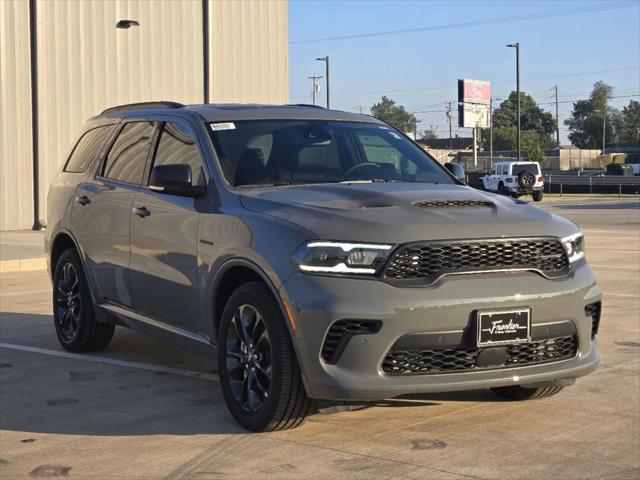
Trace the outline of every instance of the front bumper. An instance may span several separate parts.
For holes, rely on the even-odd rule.
[[[313,398],[332,400],[378,400],[406,394],[451,391],[537,383],[576,378],[588,374],[596,368],[598,361],[597,341],[591,339],[592,320],[585,315],[584,305],[601,300],[601,290],[596,286],[594,274],[586,262],[581,262],[567,278],[551,280],[532,272],[457,275],[444,277],[432,287],[399,288],[374,280],[316,276],[294,274],[281,287],[281,295],[293,308],[296,318],[295,345],[308,394]],[[578,350],[575,358],[536,365],[464,372],[392,376],[382,372],[382,363],[393,344],[401,337],[413,333],[442,333],[467,331],[475,325],[473,311],[487,309],[524,307],[531,307],[531,326],[568,321],[574,323],[578,340]],[[324,338],[332,323],[340,319],[381,320],[383,325],[378,333],[352,337],[335,365],[325,362],[321,355]]]

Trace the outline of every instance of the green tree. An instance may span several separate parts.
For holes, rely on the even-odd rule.
[[[382,96],[381,102],[374,104],[371,108],[371,114],[375,117],[392,125],[404,132],[409,132],[413,131],[416,121],[415,116],[407,111],[404,106],[396,104],[396,102],[386,96]]]
[[[620,113],[616,109],[608,107],[608,102],[613,92],[613,87],[601,81],[595,83],[589,99],[576,101],[573,105],[572,115],[564,123],[568,126],[570,131],[569,138],[573,145],[583,148],[602,148],[603,127],[606,123],[606,130],[605,134],[607,144],[617,144],[616,128],[620,123]]]
[[[436,129],[432,128],[431,128],[424,130],[422,138],[424,140],[436,139],[439,138]]]
[[[523,150],[527,150],[528,146],[538,145],[541,149],[550,148],[555,145],[554,137],[555,127],[555,122],[552,114],[541,109],[530,95],[521,92],[520,96],[521,114],[521,142]],[[498,109],[493,112],[493,150],[517,150],[517,92],[511,92],[508,98],[501,103]],[[484,129],[481,135],[481,140],[484,150],[489,149],[490,135],[488,129]]]
[[[627,106],[623,107],[619,120],[616,126],[618,141],[620,146],[636,146],[640,147],[640,102],[632,99]]]
[[[543,165],[546,159],[543,151],[539,143],[536,142],[531,144],[527,149],[526,147],[527,156],[528,160],[538,162]]]

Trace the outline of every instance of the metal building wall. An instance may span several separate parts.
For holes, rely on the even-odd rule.
[[[29,35],[29,2],[12,2],[0,1],[0,230],[31,228],[33,222],[31,132],[30,58]]]
[[[46,215],[46,195],[50,182],[69,151],[84,121],[109,106],[140,101],[167,99],[188,103],[203,103],[203,41],[201,0],[55,0],[37,0],[38,69],[40,200],[40,217]],[[286,103],[288,97],[287,16],[287,0],[209,0],[210,102],[229,102]],[[31,228],[33,221],[32,183],[28,0],[0,0],[0,155],[0,230],[24,229]],[[114,24],[122,19],[137,20],[141,26],[118,31]]]
[[[210,29],[210,61],[211,65],[210,88],[212,102],[265,103],[283,104],[288,102],[288,21],[286,0],[214,0],[209,3]]]
[[[40,0],[38,4],[39,134],[41,217],[46,213],[46,192],[60,164],[65,158],[86,119],[113,105],[150,100],[170,99],[187,103],[202,102],[203,95],[202,78],[202,9],[199,1],[166,0],[161,2],[132,0],[102,1],[58,1]],[[124,30],[115,28],[117,20],[132,19],[139,21],[140,26]]]

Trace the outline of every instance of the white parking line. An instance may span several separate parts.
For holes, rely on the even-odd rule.
[[[631,270],[640,271],[640,268],[638,267],[621,266],[607,265],[591,264],[592,267],[610,269],[614,269]]]
[[[48,289],[38,290],[24,291],[14,292],[4,293],[0,294],[0,300],[1,300],[6,297],[11,297],[25,295],[32,294],[49,293],[53,290],[50,288]]]
[[[612,293],[604,292],[604,295],[611,296],[621,297],[630,298],[640,298],[640,295],[634,294],[613,293]]]
[[[66,352],[35,347],[0,342],[0,348],[29,352],[64,358],[87,361],[97,363],[132,368],[178,375],[212,381],[218,381],[217,375],[209,374],[196,371],[185,370],[144,363],[121,360],[84,354],[77,354]]]

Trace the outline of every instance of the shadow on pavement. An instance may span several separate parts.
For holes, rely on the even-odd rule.
[[[111,345],[104,351],[91,355],[105,359],[104,363],[19,350],[0,348],[0,430],[23,432],[28,442],[30,433],[113,436],[220,434],[247,434],[235,422],[226,409],[218,381],[107,363],[110,359],[139,362],[160,368],[167,367],[211,373],[212,361],[174,349],[120,327]],[[53,328],[43,328],[52,321],[50,315],[43,315],[1,312],[2,326],[0,342],[41,348],[67,354],[56,342]],[[369,407],[404,408],[436,406],[443,401],[497,401],[490,391],[470,391],[441,394],[412,395],[359,405],[344,405],[322,402],[324,409],[319,409],[320,404],[313,405],[312,413],[332,414]]]

